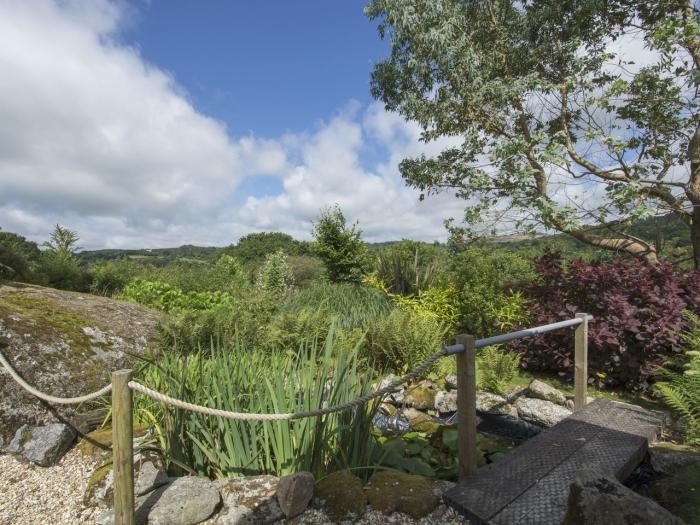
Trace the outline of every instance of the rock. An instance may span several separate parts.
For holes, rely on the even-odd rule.
[[[517,412],[512,405],[510,405],[504,397],[486,392],[477,392],[476,407],[477,412],[500,415],[510,415],[517,418]]]
[[[448,389],[456,389],[457,387],[457,378],[456,374],[449,374],[447,375],[446,375],[444,380],[445,384]]]
[[[625,487],[615,479],[586,471],[576,481],[571,484],[566,515],[562,525],[603,525],[616,524],[655,525],[683,525],[683,521],[653,501],[640,495]]]
[[[409,389],[405,395],[404,400],[404,405],[420,410],[430,410],[434,408],[436,393],[436,387],[429,381],[422,381],[417,385]]]
[[[387,403],[381,403],[378,410],[381,413],[387,416],[392,416],[396,415],[397,411],[397,409],[394,405]]]
[[[62,423],[55,423],[31,428],[26,424],[18,429],[12,441],[6,450],[10,453],[20,455],[31,462],[44,467],[55,465],[69,448],[75,439],[76,433],[74,429]]]
[[[402,405],[404,402],[404,392],[402,387],[398,387],[395,391],[389,394],[386,398],[386,402],[396,405]],[[377,389],[382,389],[387,387],[398,378],[395,374],[390,374],[381,379]]]
[[[441,413],[446,413],[453,412],[457,411],[457,390],[452,390],[447,392],[440,390],[436,393],[434,404],[434,409]]]
[[[566,408],[572,411],[574,410],[575,406],[574,401],[571,399],[567,399],[564,405],[565,407]]]
[[[682,460],[678,456],[663,465],[667,472],[667,475],[656,480],[650,485],[649,495],[658,503],[682,519],[689,525],[696,525],[700,523],[700,463],[696,457],[692,461],[690,455],[685,454],[686,459]]]
[[[141,466],[135,482],[134,492],[136,496],[141,496],[150,492],[168,483],[169,479],[166,473],[159,469],[150,461],[145,461]]]
[[[680,447],[670,446],[661,446],[657,445],[649,449],[649,458],[651,465],[656,472],[666,475],[671,475],[678,469],[700,461],[700,453]]]
[[[27,381],[39,390],[57,396],[70,397],[83,395],[97,390],[110,383],[110,371],[133,366],[138,356],[144,356],[148,345],[155,340],[160,313],[135,304],[101,297],[23,284],[6,283],[0,285],[0,346],[6,358]],[[0,436],[8,441],[21,425],[39,426],[57,422],[56,414],[60,415],[84,432],[92,431],[84,412],[91,410],[88,405],[56,405],[50,410],[35,397],[27,393],[6,374],[0,374]]]
[[[276,495],[280,508],[287,518],[292,518],[302,513],[307,507],[313,496],[315,479],[313,475],[309,472],[300,472],[280,478]]]
[[[414,408],[409,408],[403,411],[403,415],[406,419],[412,429],[421,432],[425,432],[431,434],[435,432],[440,427],[440,423],[430,416]]]
[[[366,509],[367,501],[360,479],[355,476],[348,470],[343,470],[332,473],[316,483],[314,497],[316,504],[323,508],[328,516],[336,522],[349,518],[358,518],[363,515]]]
[[[400,512],[417,519],[424,517],[431,513],[438,504],[438,500],[435,496],[432,484],[428,478],[394,471],[378,471],[371,478],[366,490],[367,499],[372,508],[389,515],[395,512]]]
[[[101,506],[104,505],[112,506],[113,502],[113,487],[114,479],[111,458],[110,461],[97,467],[92,473],[88,481],[83,497],[83,505],[87,507]]]
[[[221,495],[212,482],[208,479],[192,477],[180,477],[164,488],[148,513],[148,525],[194,525],[207,519],[218,509],[221,503]]]
[[[451,481],[438,479],[432,479],[432,490],[434,495],[438,501],[442,501],[443,494],[457,485],[456,483]]]
[[[247,525],[272,523],[285,517],[275,496],[278,488],[279,478],[269,475],[253,476],[218,480],[214,482],[221,492],[224,504],[224,508],[216,520],[217,525]]]
[[[552,402],[564,406],[567,400],[565,395],[557,389],[539,380],[535,379],[528,386],[530,397]]]
[[[517,399],[515,404],[519,417],[525,420],[542,425],[546,427],[552,426],[570,415],[572,412],[565,408],[552,402],[539,399],[521,397]]]

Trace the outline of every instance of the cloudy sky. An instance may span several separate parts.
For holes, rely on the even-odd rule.
[[[418,130],[371,99],[368,86],[372,64],[387,55],[387,44],[378,38],[375,28],[362,14],[364,1],[236,2],[65,0],[0,0],[0,227],[43,242],[56,222],[78,231],[84,248],[164,247],[183,244],[226,245],[253,231],[285,231],[298,238],[308,238],[312,220],[323,206],[338,203],[352,222],[358,219],[368,241],[410,238],[429,240],[445,239],[444,218],[462,216],[463,202],[444,194],[419,203],[417,191],[406,188],[396,168],[400,159],[423,151],[437,153],[445,144],[421,145]]]

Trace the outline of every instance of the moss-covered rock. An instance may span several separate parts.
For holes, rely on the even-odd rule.
[[[375,509],[387,514],[395,512],[400,512],[417,519],[424,517],[434,510],[438,502],[431,480],[422,476],[407,474],[396,471],[379,471],[373,475],[365,490],[369,504]]]
[[[109,383],[111,370],[132,366],[136,355],[143,355],[147,346],[154,340],[160,314],[135,304],[84,294],[61,291],[42,287],[9,283],[0,285],[0,350],[26,380],[40,390],[57,396],[70,397],[82,395],[96,390]],[[35,398],[24,391],[7,374],[0,374],[0,437],[8,440],[23,423],[33,426],[56,422],[55,416]],[[67,406],[58,408],[60,414],[73,422],[80,422],[77,410],[89,410],[89,403],[81,407]]]
[[[650,487],[649,495],[662,506],[685,521],[689,525],[700,525],[700,462],[697,461],[677,468],[664,477],[654,482]]]
[[[336,522],[353,517],[357,518],[363,515],[366,509],[367,497],[364,492],[361,481],[348,470],[343,470],[331,474],[319,480],[315,485],[314,496],[315,503],[323,508],[328,516]]]
[[[434,407],[435,399],[437,391],[434,384],[429,381],[421,381],[418,385],[408,390],[405,395],[404,402],[406,406],[415,408],[419,410],[432,410]]]

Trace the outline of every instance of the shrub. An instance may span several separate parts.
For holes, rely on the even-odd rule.
[[[459,311],[457,322],[458,330],[480,337],[490,336],[518,325],[527,323],[529,316],[526,300],[518,290],[530,282],[535,276],[531,262],[516,254],[484,248],[469,248],[450,257],[450,281],[455,289],[456,305]]]
[[[682,419],[685,437],[688,443],[700,446],[700,318],[692,313],[686,313],[691,328],[682,335],[686,347],[682,358],[669,360],[665,368],[660,370],[662,381],[655,385],[656,390],[664,400]]]
[[[396,308],[387,316],[376,320],[369,330],[367,336],[366,348],[369,356],[382,369],[402,373],[414,368],[442,347],[447,334],[447,328],[432,315],[411,310],[404,310]]]
[[[289,421],[242,421],[211,417],[171,408],[142,396],[137,396],[135,410],[138,418],[150,424],[171,471],[176,474],[181,466],[198,475],[217,477],[232,477],[259,474],[285,475],[301,471],[311,471],[317,478],[331,471],[346,468],[364,468],[369,466],[374,443],[371,422],[378,403],[374,402],[335,414]],[[240,346],[213,348],[209,353],[185,356],[165,351],[156,362],[147,364],[137,372],[137,379],[151,388],[192,403],[238,412],[255,413],[291,413],[313,410],[350,401],[371,391],[374,377],[360,362],[357,345],[350,352],[337,352],[334,348],[334,334],[330,333],[324,344],[308,340],[301,352],[269,352]]]
[[[519,355],[511,352],[504,351],[498,346],[489,346],[482,349],[479,353],[477,359],[477,372],[479,385],[488,390],[496,394],[501,395],[505,394],[511,382],[518,374],[520,358]]]
[[[337,204],[335,207],[323,210],[318,220],[314,225],[312,233],[315,241],[314,250],[325,266],[327,275],[330,281],[336,283],[348,282],[353,283],[359,283],[368,266],[368,257],[367,248],[362,239],[360,230],[355,223],[351,227],[347,226],[345,217]]]
[[[210,292],[185,292],[165,283],[136,279],[124,288],[123,298],[167,312],[176,311],[209,310],[230,302],[230,297],[227,293],[218,291]]]
[[[441,253],[436,247],[415,241],[405,240],[392,245],[378,254],[375,260],[375,270],[377,279],[381,282],[389,293],[410,296],[429,289],[437,280],[441,266]]]
[[[139,271],[138,266],[126,259],[121,260],[109,261],[95,264],[89,267],[88,271],[91,277],[90,291],[95,294],[109,296],[115,295],[121,293],[131,280],[135,278]]]
[[[653,376],[665,357],[675,355],[681,340],[681,335],[687,324],[681,313],[686,308],[697,312],[700,307],[700,273],[675,268],[665,263],[653,264],[638,260],[620,259],[610,262],[588,262],[577,260],[565,265],[558,253],[547,253],[535,261],[540,280],[526,291],[528,297],[531,301],[535,324],[546,324],[570,318],[577,312],[586,312],[596,317],[589,327],[588,363],[591,380],[610,385],[625,385],[630,388],[646,388],[648,379]],[[522,340],[515,345],[523,354],[523,366],[531,369],[557,372],[561,377],[571,377],[574,369],[573,337],[570,331],[559,331]]]
[[[70,255],[66,255],[60,252],[47,251],[43,252],[37,268],[37,272],[40,276],[42,283],[48,286],[59,289],[83,292],[88,291],[90,287],[90,276],[86,270],[82,268],[75,257]]]
[[[256,281],[256,288],[279,295],[287,293],[291,290],[294,284],[294,276],[287,261],[287,257],[282,250],[266,255],[265,261],[258,273]]]

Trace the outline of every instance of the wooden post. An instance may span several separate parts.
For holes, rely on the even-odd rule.
[[[588,314],[583,313],[579,313],[575,315],[583,321],[575,328],[575,387],[574,408],[575,412],[581,409],[586,405],[588,376],[587,362],[588,332]]]
[[[469,474],[475,471],[477,467],[477,443],[476,420],[476,358],[475,337],[468,335],[458,335],[456,339],[457,344],[463,344],[465,351],[456,354],[457,376],[458,439],[459,479],[463,479]]]
[[[134,525],[135,518],[134,509],[134,483],[133,460],[133,421],[132,392],[128,384],[132,376],[132,370],[121,370],[112,373],[112,411],[113,445],[114,497],[114,525]]]

